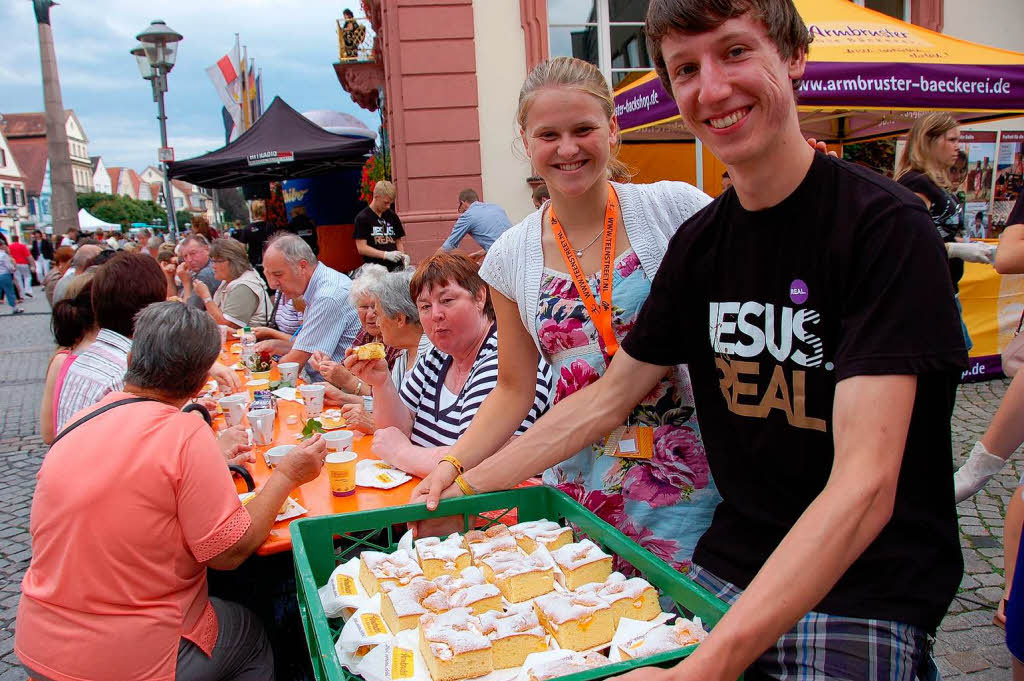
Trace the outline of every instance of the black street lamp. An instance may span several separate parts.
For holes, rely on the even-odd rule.
[[[165,150],[168,149],[164,100],[164,94],[167,90],[167,75],[172,69],[175,63],[177,52],[177,44],[183,39],[182,35],[171,29],[161,20],[154,20],[146,30],[137,35],[138,45],[129,52],[136,57],[141,77],[151,83],[154,100],[158,105],[158,116],[161,138],[160,164],[163,172],[165,202],[168,218],[168,224],[172,237],[177,241],[178,233],[172,187],[166,163],[169,159]]]

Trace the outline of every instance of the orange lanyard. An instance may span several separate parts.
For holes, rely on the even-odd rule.
[[[556,216],[553,206],[549,206],[549,216],[553,233],[558,244],[565,264],[583,303],[591,319],[603,340],[609,357],[613,357],[618,348],[618,343],[612,328],[612,304],[613,270],[615,255],[616,223],[619,210],[619,203],[613,187],[609,183],[604,225],[603,244],[599,290],[601,301],[597,301],[587,281],[576,252],[572,247],[564,230]]]

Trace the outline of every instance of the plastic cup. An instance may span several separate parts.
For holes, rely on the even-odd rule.
[[[347,496],[353,494],[355,490],[355,473],[357,454],[351,451],[331,451],[325,459],[325,465],[327,469],[332,495],[339,497]]]
[[[246,382],[246,388],[251,399],[255,399],[255,392],[261,390],[265,390],[269,389],[269,380],[265,378],[258,379],[252,379]]]
[[[220,334],[221,345],[223,346],[227,340],[228,336],[229,327],[225,325],[218,325],[218,329]]]
[[[257,409],[249,411],[248,415],[249,423],[252,429],[254,443],[258,445],[268,445],[272,443],[274,435],[274,426],[276,414],[275,410],[271,409]]]
[[[363,396],[363,400],[364,408],[367,413],[373,413],[373,396]]]
[[[236,394],[224,397],[218,400],[218,404],[224,415],[225,421],[228,426],[233,426],[241,424],[244,416],[248,396],[244,394]]]
[[[289,383],[292,387],[297,386],[300,367],[298,363],[294,362],[288,362],[284,363],[279,363],[278,367],[282,381]]]
[[[323,408],[325,389],[323,385],[313,385],[301,385],[298,390],[303,400],[307,417],[312,418],[319,416],[322,412]]]
[[[338,451],[346,451],[350,449],[354,438],[352,431],[346,430],[336,430],[323,433],[322,438],[326,445],[327,450],[331,452]]]

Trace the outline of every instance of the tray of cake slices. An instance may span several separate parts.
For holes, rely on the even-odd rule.
[[[628,577],[612,568],[616,557],[604,544],[609,536],[588,521],[589,537],[580,526],[562,517],[558,521],[541,518],[507,525],[499,523],[442,537],[413,538],[408,532],[382,551],[366,547],[346,554],[322,580],[316,580],[316,592],[300,584],[300,601],[309,593],[302,610],[317,679],[445,681],[544,681],[582,672],[594,672],[580,678],[604,678],[647,663],[682,657],[702,641],[724,611],[724,606],[700,614],[703,605],[718,604],[713,597],[689,599],[687,608],[671,607],[680,590],[700,588],[633,543],[628,549],[632,563],[619,563],[637,576]],[[665,589],[660,589],[644,577],[643,564],[649,560]],[[311,627],[311,611],[322,612],[328,627]],[[300,538],[296,547],[297,568],[305,548]],[[531,495],[561,494],[544,487]],[[607,525],[618,537],[611,544],[629,540]]]

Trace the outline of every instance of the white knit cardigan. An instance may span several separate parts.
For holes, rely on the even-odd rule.
[[[613,184],[619,199],[625,231],[646,275],[652,280],[667,249],[669,240],[681,224],[711,201],[710,197],[687,183],[663,181],[651,184]],[[501,235],[488,251],[480,272],[483,279],[496,290],[517,303],[523,324],[533,338],[537,348],[541,349],[536,323],[539,307],[540,287],[544,261],[541,242],[542,227],[541,208]]]

